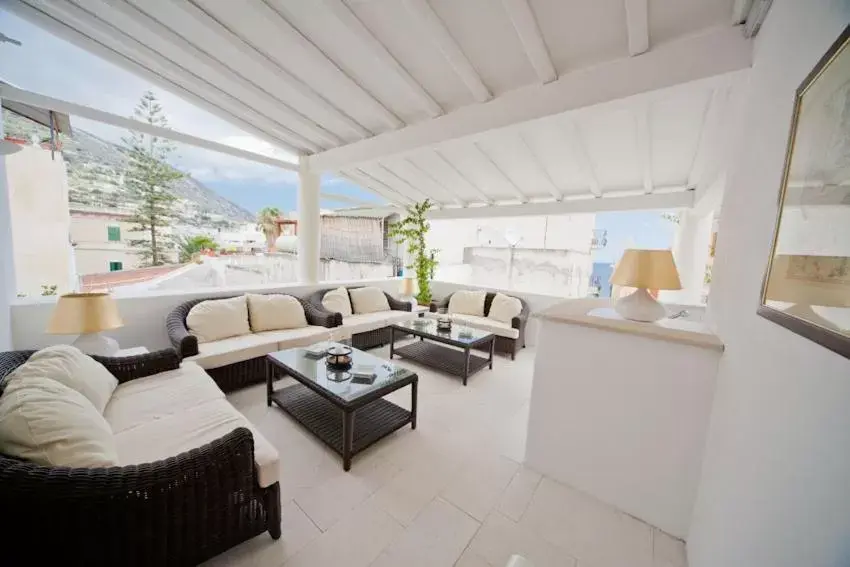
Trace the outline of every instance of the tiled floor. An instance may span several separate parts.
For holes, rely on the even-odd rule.
[[[458,380],[404,361],[420,373],[418,430],[404,428],[356,457],[350,472],[344,473],[338,457],[276,408],[267,408],[262,384],[228,396],[280,451],[283,510],[282,538],[276,542],[265,533],[208,562],[208,566],[286,567],[414,567],[418,566],[503,567],[512,554],[522,554],[538,567],[561,566],[600,567],[685,567],[683,543],[580,492],[522,466],[534,352],[528,348],[513,361],[497,356],[494,369],[474,375],[465,389]],[[409,406],[409,389],[404,389],[390,398],[400,405]],[[387,349],[372,351],[386,357]]]

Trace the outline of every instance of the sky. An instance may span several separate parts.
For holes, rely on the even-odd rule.
[[[0,11],[0,32],[22,42],[22,47],[0,42],[0,79],[24,89],[129,117],[142,93],[150,89],[156,94],[165,110],[172,128],[199,137],[290,161],[296,160],[293,155],[278,149],[170,93],[39,28],[7,12]],[[178,143],[173,160],[178,168],[185,171],[225,198],[252,212],[267,206],[275,206],[287,212],[296,208],[297,173]],[[675,225],[662,217],[659,211],[598,213],[595,227],[608,230],[608,245],[594,254],[594,262],[616,262],[627,247],[668,248],[672,244]],[[369,202],[382,203],[383,199],[345,180],[326,175],[322,177],[322,190]],[[114,142],[127,134],[125,130],[82,119],[72,117],[72,125]],[[321,206],[328,209],[353,206],[351,204],[323,199]]]

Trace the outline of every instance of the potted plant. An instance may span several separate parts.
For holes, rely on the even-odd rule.
[[[388,234],[399,244],[406,244],[408,253],[412,263],[404,267],[414,269],[418,290],[416,299],[419,304],[425,306],[429,305],[432,299],[430,284],[435,269],[438,263],[435,258],[437,250],[426,248],[426,236],[431,227],[426,217],[427,213],[433,206],[432,202],[427,199],[424,201],[407,207],[407,215],[398,222],[390,225]]]

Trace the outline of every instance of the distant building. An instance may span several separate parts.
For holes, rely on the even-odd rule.
[[[602,297],[607,298],[612,296],[612,285],[610,282],[610,278],[613,272],[614,264],[607,262],[594,262],[593,265],[590,284],[588,292],[588,296],[597,297]]]

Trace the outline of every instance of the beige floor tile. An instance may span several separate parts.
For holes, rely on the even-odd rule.
[[[470,544],[467,551],[482,558],[491,565],[500,567],[504,566],[512,555],[518,554],[528,559],[537,567],[573,567],[577,561],[565,550],[547,541],[533,532],[527,530],[496,512],[489,516]]]
[[[484,458],[474,458],[462,464],[457,476],[443,489],[441,496],[467,513],[480,521],[484,520],[490,512],[497,506],[504,491],[519,468],[519,464],[502,456],[489,456]]]
[[[309,517],[322,531],[326,531],[341,518],[370,496],[371,490],[364,482],[352,475],[345,473],[340,469],[337,475],[315,486],[301,489],[296,493],[294,499]]]
[[[367,503],[358,507],[317,538],[286,562],[286,567],[366,567],[372,563],[388,545],[401,535],[403,528],[385,512]]]
[[[687,567],[686,551],[684,542],[671,536],[660,530],[653,528],[653,567]]]
[[[374,494],[371,500],[377,506],[389,514],[404,526],[409,526],[420,513],[440,492],[445,485],[450,482],[456,473],[456,466],[453,462],[449,463],[439,460],[435,460],[428,465],[424,464],[408,468],[403,470]]]
[[[490,563],[480,556],[472,552],[467,549],[457,561],[454,567],[492,567]]]
[[[481,525],[459,509],[440,499],[435,499],[420,513],[402,535],[383,551],[371,567],[452,567]]]
[[[501,498],[498,509],[504,516],[516,522],[520,521],[532,499],[541,479],[541,475],[535,471],[522,467],[517,471]]]

